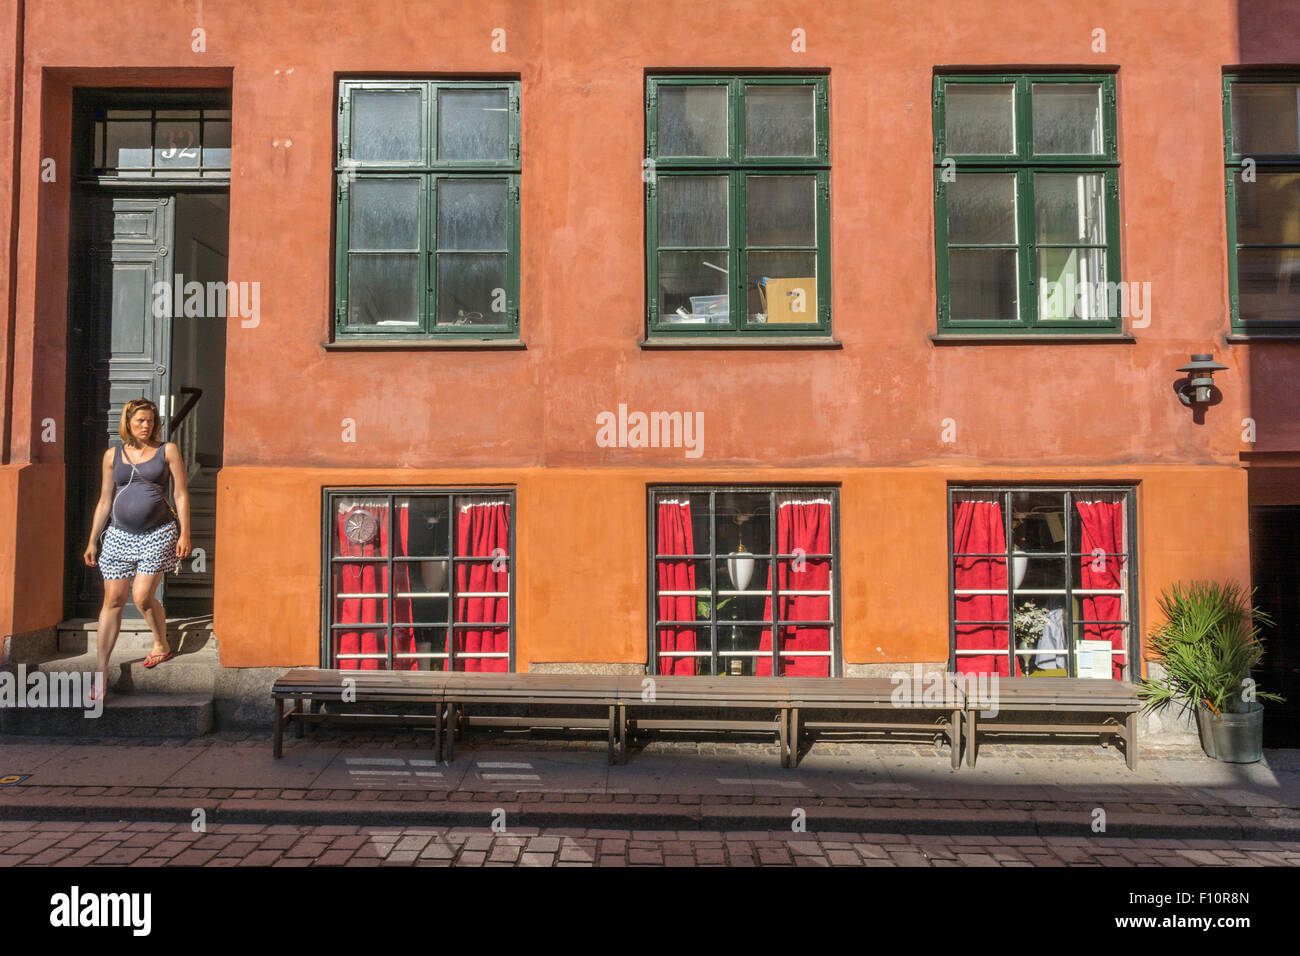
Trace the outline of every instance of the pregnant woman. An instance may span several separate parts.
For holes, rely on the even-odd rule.
[[[104,578],[104,601],[98,620],[98,669],[100,676],[97,697],[106,691],[109,659],[120,630],[123,609],[129,592],[153,634],[153,646],[143,665],[149,669],[173,656],[166,638],[165,611],[155,594],[160,575],[172,570],[190,551],[190,516],[184,464],[175,443],[160,443],[161,426],[156,405],[146,398],[127,401],[118,426],[123,445],[110,448],[103,457],[101,490],[84,559],[88,566],[98,565]],[[179,519],[167,502],[168,478],[175,481],[175,498]],[[101,549],[96,546],[107,521]]]

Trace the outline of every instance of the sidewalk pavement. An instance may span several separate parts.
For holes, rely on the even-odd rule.
[[[1252,766],[1218,763],[1193,750],[1146,748],[1135,772],[1127,769],[1120,751],[1087,744],[982,744],[978,766],[951,771],[947,757],[928,747],[896,742],[864,744],[818,741],[795,769],[781,769],[774,744],[657,742],[631,754],[627,765],[607,766],[604,740],[543,740],[504,733],[470,733],[451,764],[435,761],[429,735],[360,733],[325,728],[286,742],[283,760],[272,760],[270,733],[218,733],[192,739],[109,739],[0,736],[0,820],[190,822],[200,809],[207,824],[327,826],[435,826],[488,829],[503,814],[512,827],[727,832],[790,832],[800,818],[808,832],[1019,837],[1300,841],[1300,750],[1266,751],[1265,760]]]

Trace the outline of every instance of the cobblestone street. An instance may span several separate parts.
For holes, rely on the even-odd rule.
[[[199,834],[186,824],[156,823],[0,821],[0,867],[29,866],[542,866],[932,866],[936,867],[1127,866],[1300,866],[1300,842],[1063,837],[1059,838],[828,833],[633,831],[601,829],[550,829],[500,833],[464,828],[259,825],[216,824]]]

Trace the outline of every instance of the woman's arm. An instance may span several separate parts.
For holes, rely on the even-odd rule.
[[[178,446],[172,442],[167,442],[164,447],[165,460],[170,466],[173,481],[174,495],[180,530],[176,546],[177,558],[185,558],[191,551],[189,500],[185,466]]]
[[[108,520],[112,501],[113,478],[112,474],[114,450],[110,447],[103,456],[101,469],[102,473],[101,490],[92,521],[90,538],[83,556],[85,563],[90,566],[94,565],[97,554],[98,538]]]

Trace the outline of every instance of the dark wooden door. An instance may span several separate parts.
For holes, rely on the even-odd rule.
[[[1256,589],[1255,604],[1273,617],[1276,626],[1264,630],[1266,653],[1256,676],[1261,689],[1281,693],[1287,700],[1283,704],[1265,702],[1264,741],[1266,747],[1300,748],[1300,507],[1257,507],[1251,509],[1252,580]]]
[[[70,616],[96,616],[102,599],[102,583],[98,571],[81,562],[100,485],[100,462],[105,449],[120,442],[118,427],[123,405],[132,398],[147,397],[159,405],[164,436],[167,428],[171,348],[170,304],[156,304],[156,284],[171,285],[175,202],[171,196],[117,196],[85,192],[75,201],[73,290],[70,298],[68,416],[75,430],[68,460],[69,520],[67,596]]]

